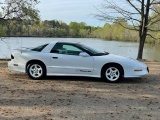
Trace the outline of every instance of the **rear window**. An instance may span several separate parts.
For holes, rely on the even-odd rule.
[[[37,47],[30,49],[33,51],[41,52],[48,44],[43,44],[45,45],[41,45]]]

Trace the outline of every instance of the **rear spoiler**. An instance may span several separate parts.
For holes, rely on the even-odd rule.
[[[21,49],[13,49],[13,52],[16,52],[21,53],[26,51],[30,51],[30,48],[26,48],[24,47]]]

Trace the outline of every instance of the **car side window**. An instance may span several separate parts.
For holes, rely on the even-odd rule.
[[[64,45],[63,46],[63,47],[66,51],[67,49],[67,54],[70,55],[78,55],[83,51],[81,49],[77,48],[78,47],[71,45],[66,45],[68,44]]]
[[[73,45],[60,43],[57,43],[53,48],[51,51],[51,53],[65,54],[70,55],[77,55],[77,56],[83,51],[77,47]]]

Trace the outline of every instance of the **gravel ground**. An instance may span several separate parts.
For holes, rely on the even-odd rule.
[[[23,73],[14,72],[8,70],[7,65],[7,61],[0,61],[0,120],[64,120],[62,119],[71,120],[130,120],[159,120],[160,118],[160,63],[156,62],[146,62],[150,69],[150,74],[147,75],[140,78],[132,79],[124,79],[122,82],[113,84],[104,82],[100,79],[79,77],[48,77],[44,80],[33,80],[29,79],[27,75]]]

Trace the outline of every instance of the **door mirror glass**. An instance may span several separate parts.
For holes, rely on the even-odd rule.
[[[82,52],[78,55],[84,57],[89,57],[90,55],[89,54],[85,52]]]

